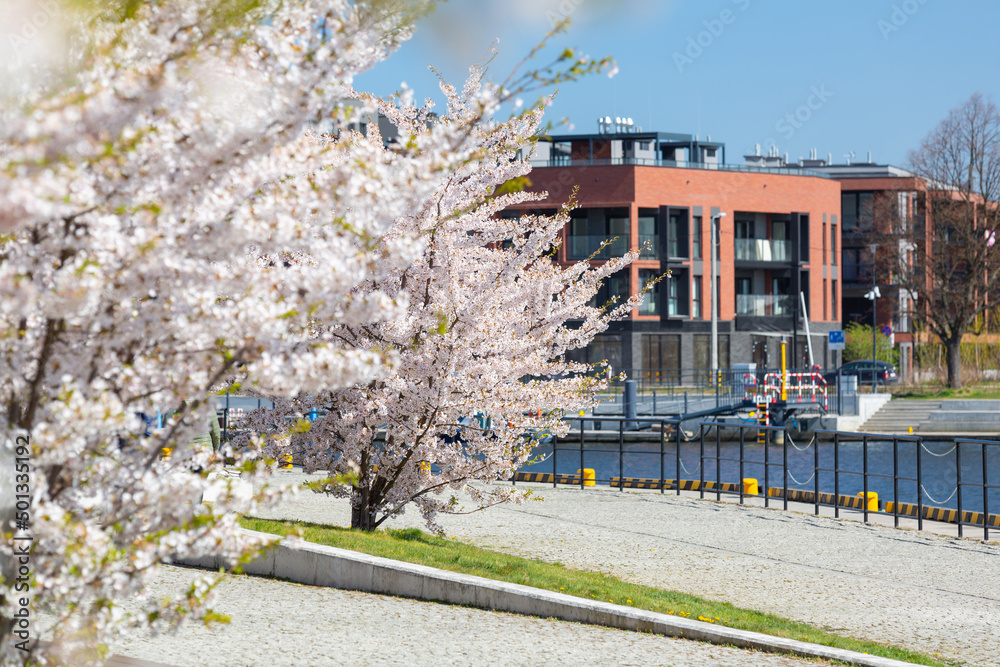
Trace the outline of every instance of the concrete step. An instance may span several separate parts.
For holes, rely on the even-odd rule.
[[[946,433],[991,434],[1000,431],[1000,401],[990,400],[902,400],[896,399],[885,404],[860,427],[860,431],[869,433],[906,434],[912,429],[914,434],[932,435]]]
[[[863,432],[874,433],[908,433],[911,426],[914,433],[919,432],[922,424],[929,422],[931,415],[939,412],[941,408],[941,400],[905,400],[895,399],[889,401],[865,422],[859,430]]]

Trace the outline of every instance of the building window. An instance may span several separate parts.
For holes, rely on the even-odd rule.
[[[659,259],[661,253],[659,232],[657,228],[657,219],[655,210],[651,212],[647,210],[640,209],[639,216],[637,221],[638,227],[640,254],[640,259]]]
[[[640,305],[638,311],[638,315],[661,315],[661,309],[660,304],[662,285],[670,278],[664,278],[654,285],[650,291],[646,292]],[[639,270],[639,277],[640,288],[643,288],[647,282],[661,275],[661,272],[656,270]]]
[[[708,334],[693,334],[693,351],[694,365],[695,369],[701,370],[704,377],[708,379],[711,362],[710,353],[710,344],[711,336]],[[718,334],[718,364],[721,369],[729,368],[730,349],[729,334]]]
[[[736,277],[736,295],[750,295],[752,292],[752,279],[749,277]]]
[[[847,248],[842,250],[842,276],[845,282],[860,283],[868,283],[871,279],[871,265],[867,264],[864,260],[863,254],[867,254],[865,250],[858,248]]]
[[[681,360],[680,348],[681,344],[681,337],[677,334],[652,334],[642,336],[642,361],[647,381],[655,383],[666,383],[672,380],[676,383],[680,376]]]
[[[772,220],[772,239],[778,241],[788,241],[788,220]]]
[[[611,370],[615,371],[622,368],[622,337],[617,334],[601,334],[596,336],[586,348],[578,349],[567,352],[567,359],[574,362],[594,364],[607,360]]]
[[[860,192],[856,193],[842,193],[842,209],[843,229],[845,234],[861,232],[871,230],[874,216],[873,193],[869,192]]]
[[[668,215],[668,232],[667,247],[668,257],[688,257],[687,238],[687,209],[670,209]]]
[[[622,343],[620,335],[597,335],[593,340],[590,346],[590,358],[592,364],[606,359],[613,368],[620,368],[622,365]]]
[[[589,305],[593,307],[613,307],[619,305],[629,297],[629,270],[625,269],[610,276],[603,281],[596,296],[591,300]]]
[[[772,219],[771,227],[770,256],[773,261],[785,262],[790,261],[792,256],[789,238],[789,219]]]
[[[755,238],[755,221],[752,219],[749,220],[736,218],[734,222],[734,251],[736,260],[748,260],[753,261],[759,259],[758,247],[754,240]]]
[[[736,220],[734,223],[734,228],[735,238],[740,239],[751,239],[755,238],[754,228],[756,223],[752,220]]]
[[[610,239],[615,239],[597,255],[597,259],[607,259],[624,255],[629,248],[629,224],[628,211],[621,209],[575,209],[571,215],[568,255],[569,260],[587,259],[601,248],[601,244]]]
[[[680,314],[679,280],[679,276],[672,275],[667,278],[668,292],[668,315],[672,316],[676,316]]]
[[[703,246],[702,241],[703,237],[702,222],[702,216],[694,216],[692,220],[692,259],[703,259]]]
[[[821,264],[826,256],[827,258],[827,246],[826,223],[824,222],[822,226],[822,242],[823,246],[822,253],[820,257],[820,262]]]
[[[837,288],[837,281],[832,279],[831,284],[831,319],[835,321],[838,319],[838,311]]]
[[[799,240],[799,260],[805,262],[809,262],[810,258],[810,219],[809,214],[798,214],[799,227],[798,225]],[[822,262],[822,258],[820,258],[820,263]]]
[[[823,320],[826,321],[828,320],[828,311],[827,288],[827,280],[825,277],[823,280]]]
[[[857,193],[843,193],[841,209],[843,225],[846,232],[850,232],[855,230],[857,226]]]
[[[837,258],[837,254],[836,250],[837,244],[837,226],[832,224],[831,223],[830,230],[830,264],[834,266],[838,265]]]
[[[694,276],[692,280],[692,318],[698,319],[702,318],[702,276]]]
[[[689,283],[690,279],[688,269],[676,268],[671,271],[670,275],[665,276],[648,292],[644,296],[643,300],[638,309],[638,315],[661,316],[665,313],[669,316],[685,317],[688,313],[690,292]],[[658,270],[640,269],[639,274],[640,286],[651,280],[663,274]]]
[[[910,317],[908,313],[910,312],[910,300],[908,296],[909,292],[906,290],[900,290],[900,311],[898,314],[898,332],[902,333],[906,333],[910,332]]]
[[[618,257],[624,254],[628,249],[630,245],[630,224],[629,211],[625,209],[614,210],[606,209],[605,213],[607,217],[606,227],[607,231],[607,238],[616,238],[611,247],[611,257]]]

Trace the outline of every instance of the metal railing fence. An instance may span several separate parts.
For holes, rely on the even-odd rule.
[[[710,369],[646,368],[615,369],[607,391],[600,395],[601,402],[595,414],[623,415],[623,395],[626,381],[636,380],[639,402],[639,414],[669,417],[673,415],[694,413],[706,408],[740,405],[746,388],[755,382],[762,383],[768,374],[781,373],[778,369],[758,369],[750,373],[742,368],[719,369],[714,376]],[[834,381],[827,383],[827,415],[859,415],[858,381],[848,382],[851,378],[834,376]],[[788,369],[788,375],[793,376],[812,373],[806,369]],[[618,378],[617,372],[625,372],[625,381]]]
[[[866,523],[874,515],[890,517],[898,528],[901,520],[914,521],[922,531],[926,520],[954,524],[961,538],[967,528],[981,529],[985,540],[1000,530],[1000,514],[991,514],[1000,504],[1000,441],[985,439],[930,440],[917,436],[866,434],[837,431],[816,431],[805,438],[780,427],[708,421],[699,422],[695,431],[687,431],[677,419],[642,419],[640,423],[650,430],[640,433],[629,431],[631,419],[602,417],[601,421],[616,425],[618,429],[594,431],[592,417],[567,419],[572,425],[566,436],[545,438],[535,450],[544,459],[516,473],[514,481],[540,481],[581,487],[603,485],[622,490],[627,488],[698,492],[699,496],[736,497],[741,504],[751,497],[761,499],[765,508],[778,503],[786,511],[791,503],[811,505],[816,516],[826,507],[838,518],[845,509],[860,513]],[[757,483],[759,492],[754,494],[751,478]]]

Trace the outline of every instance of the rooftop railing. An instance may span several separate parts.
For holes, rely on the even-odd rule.
[[[566,155],[547,159],[530,159],[531,166],[536,168],[547,167],[619,166],[644,166],[719,171],[807,176],[826,178],[830,178],[829,174],[796,167],[781,167],[773,168],[731,164],[719,164],[683,161],[673,161],[650,158],[570,158]]]

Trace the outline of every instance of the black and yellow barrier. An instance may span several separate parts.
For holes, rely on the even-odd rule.
[[[924,506],[922,510],[924,519],[950,523],[958,523],[958,511],[954,509]],[[962,524],[983,525],[985,519],[988,526],[1000,528],[1000,515],[992,514],[986,516],[982,513],[962,511]],[[918,517],[918,508],[917,504],[898,503],[898,516]],[[885,513],[895,514],[896,504],[888,501],[885,505]]]
[[[836,505],[842,507],[863,510],[865,505],[860,493],[856,496],[838,495],[827,493],[820,493],[818,500],[820,504],[832,506]],[[803,490],[775,488],[768,488],[768,496],[775,497],[783,497],[790,501],[814,504],[818,501],[815,492]],[[878,497],[873,491],[868,493],[868,510],[872,512],[879,512]]]
[[[679,488],[683,490],[696,491],[700,490],[713,491],[718,490],[734,493],[740,493],[741,485],[733,483],[726,483],[718,484],[712,481],[707,481],[703,483],[699,480],[681,480]],[[644,478],[627,478],[612,477],[610,481],[610,487],[618,488],[661,489],[661,480]],[[663,483],[663,489],[674,490],[678,488],[676,480],[666,479]],[[755,486],[757,480],[753,480]]]
[[[624,480],[618,477],[612,477],[610,482],[611,487],[616,488],[620,487],[625,488],[654,489],[660,489],[661,480],[648,478],[624,478]],[[673,488],[670,484],[673,480],[666,480],[667,485],[663,488]]]
[[[581,476],[578,474],[562,474],[556,475],[549,473],[515,472],[515,481],[522,482],[531,482],[552,484],[553,482],[557,484],[572,485],[581,486]]]

